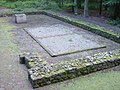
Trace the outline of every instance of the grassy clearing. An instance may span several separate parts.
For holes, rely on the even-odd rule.
[[[14,42],[14,36],[12,32],[12,30],[16,29],[14,28],[16,27],[8,23],[9,19],[8,21],[8,18],[0,18],[0,52],[3,53],[12,53],[10,52],[14,53],[19,52],[18,47]]]

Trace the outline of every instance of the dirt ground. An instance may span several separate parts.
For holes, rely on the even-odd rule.
[[[92,33],[88,31],[81,28],[76,27],[74,26],[61,21],[47,16],[45,15],[28,15],[27,18],[28,19],[28,23],[24,24],[15,24],[14,22],[14,18],[12,17],[9,18],[11,22],[9,22],[17,27],[17,30],[15,31],[17,38],[16,37],[17,41],[17,42],[21,48],[20,48],[22,52],[26,51],[31,52],[37,52],[35,51],[39,52],[42,58],[47,60],[50,63],[54,63],[68,60],[72,60],[86,56],[92,55],[96,53],[110,51],[117,49],[119,49],[120,47],[120,45],[112,41],[95,34]],[[104,45],[106,46],[106,48],[94,50],[89,51],[85,52],[76,53],[65,55],[64,55],[57,57],[51,57],[42,47],[41,48],[39,44],[24,31],[23,28],[34,28],[42,26],[43,27],[48,27],[52,25],[61,25],[71,28],[75,28],[71,30],[73,31],[73,32],[83,36],[90,39],[91,40]]]
[[[20,52],[21,53],[25,51],[27,51],[32,52],[30,51],[36,52],[36,51],[40,53],[42,56],[42,58],[49,60],[50,56],[46,53],[44,49],[40,47],[40,45],[33,40],[23,29],[24,28],[28,27],[30,28],[39,26],[43,26],[57,24],[63,24],[68,25],[63,22],[44,16],[41,17],[40,15],[36,16],[29,16],[27,24],[15,24],[13,18],[15,17],[10,17],[0,18],[0,90],[33,90],[31,85],[28,79],[27,74],[27,70],[25,66],[20,64],[19,65],[19,60],[18,56]],[[35,89],[37,90],[89,90],[119,90],[120,88],[119,82],[120,80],[120,66],[118,66],[113,68],[98,72],[83,76],[70,80],[54,84],[45,86],[43,87]],[[108,41],[110,42],[109,45],[116,45],[112,48],[108,50],[113,50],[119,48],[119,44],[113,42],[109,40]],[[61,58],[50,59],[49,63],[57,62],[61,59],[64,61],[63,57],[59,57]],[[66,60],[70,59],[75,55],[70,55],[70,57],[65,59]],[[88,33],[89,33],[93,35],[91,32],[84,31]],[[97,37],[101,38],[103,37],[99,36]],[[70,25],[68,26],[75,27],[71,25]],[[117,47],[115,46],[118,45]],[[83,54],[86,55],[88,54]]]
[[[67,10],[69,11],[65,11],[57,12],[58,14],[67,16],[73,18],[77,20],[88,22],[95,25],[100,25],[98,26],[104,27],[110,30],[115,33],[119,33],[120,35],[120,28],[116,26],[112,25],[109,24],[110,20],[110,18],[107,18],[105,15],[98,15],[98,12],[94,11],[91,11],[90,15],[88,16],[90,17],[85,18],[83,15],[83,14],[82,10],[77,11],[79,12],[78,15],[74,15],[74,14],[70,12],[72,11]],[[104,12],[102,13],[104,14]]]

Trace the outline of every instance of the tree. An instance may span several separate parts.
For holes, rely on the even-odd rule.
[[[100,8],[99,13],[101,16],[102,10],[102,4],[103,0],[100,0]]]
[[[120,18],[120,0],[107,0],[106,6],[107,4],[109,7],[109,13],[111,14],[111,18],[112,16],[114,20],[115,19]]]
[[[77,0],[74,0],[74,14],[77,15],[78,13],[78,11]]]
[[[82,8],[81,7],[82,0],[77,0],[78,8]]]
[[[88,0],[85,0],[84,3],[84,17],[88,17]]]

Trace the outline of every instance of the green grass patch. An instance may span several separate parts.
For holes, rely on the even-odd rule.
[[[9,19],[8,21],[8,18],[0,18],[0,52],[3,53],[12,53],[10,52],[15,53],[19,52],[18,46],[14,43],[14,34],[12,32],[13,29],[14,31],[15,27],[16,26],[12,26],[14,25],[8,23]]]
[[[55,86],[51,86],[51,89],[49,90],[119,90],[120,88],[120,84],[119,86],[120,80],[120,72],[114,71],[110,71],[106,73],[99,72],[89,75],[79,77],[75,79],[72,79],[72,80],[61,83],[60,84]]]

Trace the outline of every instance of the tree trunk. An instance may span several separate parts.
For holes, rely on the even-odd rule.
[[[102,13],[102,1],[104,0],[100,0],[100,6],[99,15],[103,14]]]
[[[78,0],[74,0],[74,14],[77,15],[78,13],[77,1]]]
[[[62,5],[62,0],[58,0],[58,5],[61,9]]]
[[[82,2],[81,1],[83,0],[79,0],[77,1],[78,5],[78,8],[81,8],[81,4]]]
[[[64,4],[64,0],[62,0],[62,8]]]
[[[114,13],[113,19],[117,19],[119,16],[119,4],[116,4],[114,10],[115,8]]]
[[[88,0],[85,0],[84,5],[84,17],[88,17]]]

